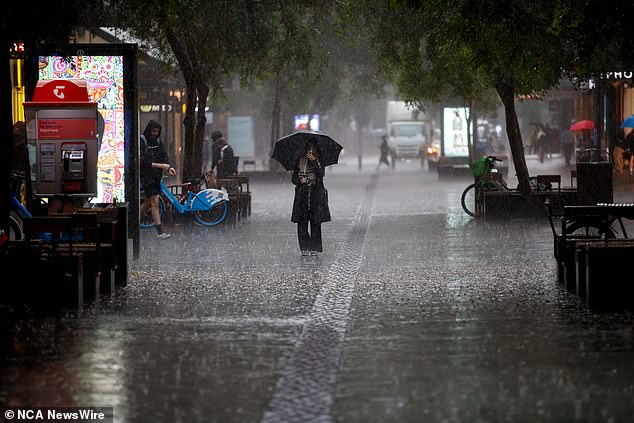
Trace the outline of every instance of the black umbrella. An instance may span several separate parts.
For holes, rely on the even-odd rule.
[[[318,159],[322,167],[337,164],[340,152],[344,148],[332,138],[324,133],[307,130],[301,130],[292,133],[279,139],[275,144],[272,158],[278,161],[287,170],[294,170],[300,157],[306,155],[306,145],[308,141],[314,141],[317,148]]]

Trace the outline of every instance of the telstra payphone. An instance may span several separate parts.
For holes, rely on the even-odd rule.
[[[97,103],[89,101],[86,81],[67,79],[62,80],[38,81],[32,101],[24,103],[27,132],[27,142],[35,151],[35,176],[33,183],[33,194],[40,197],[64,196],[93,198],[97,196],[98,121]]]

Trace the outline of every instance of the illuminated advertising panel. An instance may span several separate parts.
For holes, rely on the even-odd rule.
[[[459,107],[455,108],[445,107],[443,110],[443,155],[449,157],[469,157],[468,144],[468,132],[466,115],[469,109],[465,107]]]
[[[319,114],[312,114],[312,116],[309,114],[300,114],[294,116],[294,130],[307,130],[320,131],[320,118]]]
[[[115,198],[119,201],[125,200],[125,152],[124,85],[124,55],[108,55],[56,56],[49,56],[39,56],[38,75],[38,80],[69,79],[78,79],[85,80],[90,101],[96,102],[98,110],[103,118],[103,128],[99,128],[100,138],[100,144],[97,167],[97,197],[93,201],[101,203],[111,203]]]

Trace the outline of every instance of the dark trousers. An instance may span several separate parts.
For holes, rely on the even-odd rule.
[[[309,230],[309,221],[303,221],[297,223],[298,235],[299,246],[301,251],[313,251],[322,252],[322,245],[321,224],[316,224],[310,223],[310,233]]]

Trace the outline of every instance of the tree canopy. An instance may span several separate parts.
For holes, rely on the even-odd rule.
[[[453,98],[461,99],[465,103],[483,98],[489,89],[494,88],[505,107],[507,130],[513,160],[522,191],[528,192],[530,187],[522,142],[514,104],[517,95],[533,93],[553,87],[559,82],[567,56],[563,45],[564,39],[552,28],[558,4],[545,0],[529,3],[517,1],[475,0],[455,0],[449,5],[442,0],[377,2],[373,6],[384,9],[379,13],[372,9],[372,16],[379,16],[370,27],[375,29],[375,38],[382,59],[391,65],[397,77],[398,86],[405,98],[435,100]]]

